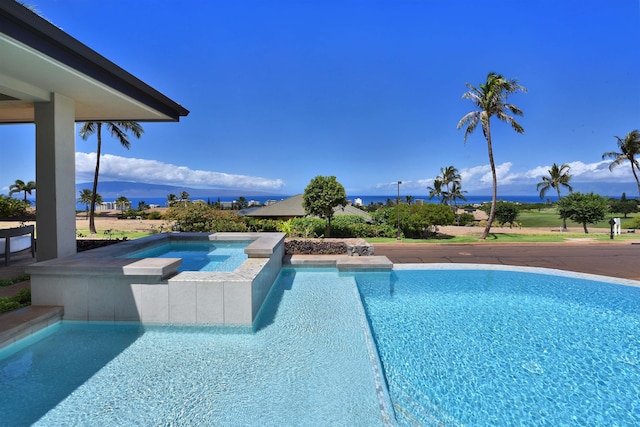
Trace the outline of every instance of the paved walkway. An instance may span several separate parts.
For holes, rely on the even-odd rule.
[[[550,268],[608,276],[636,280],[640,280],[640,244],[606,242],[608,243],[595,243],[541,243],[517,244],[505,243],[497,244],[485,243],[463,244],[424,244],[402,243],[374,244],[375,255],[385,256],[395,263],[469,263],[515,265]]]

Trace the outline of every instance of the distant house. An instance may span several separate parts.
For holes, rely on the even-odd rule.
[[[307,215],[303,206],[303,195],[299,194],[272,204],[259,208],[250,210],[244,214],[244,216],[265,219],[277,219],[286,220],[294,218],[306,217]],[[335,207],[334,212],[335,215],[355,215],[363,217],[367,222],[371,222],[371,216],[366,212],[352,205]]]

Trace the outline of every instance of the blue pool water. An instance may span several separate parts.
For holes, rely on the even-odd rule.
[[[184,241],[176,240],[168,243],[139,250],[125,255],[128,258],[182,258],[182,264],[178,269],[179,272],[184,271],[217,271],[228,272],[233,271],[248,258],[244,250],[250,242],[242,241],[227,242],[197,241]]]
[[[640,426],[640,288],[551,275],[487,270],[402,271],[395,271],[391,281],[385,276],[373,274],[358,276],[358,285],[380,354],[396,416],[400,425],[437,425],[508,426],[517,425]]]
[[[330,269],[283,269],[260,313],[254,328],[115,325],[62,322],[0,352],[0,425],[235,425],[366,426],[386,425],[501,426],[523,425],[640,426],[640,288],[553,275],[491,270],[399,270],[383,273],[340,274]],[[388,386],[392,404],[385,394]]]
[[[340,277],[337,271],[298,271],[285,269],[281,273],[256,322],[256,330],[209,327],[150,327],[63,322],[18,345],[0,351],[0,426],[42,425],[122,426],[143,425],[280,426],[383,426],[388,417],[382,410],[376,373],[382,372],[373,361],[377,360],[353,277]]]

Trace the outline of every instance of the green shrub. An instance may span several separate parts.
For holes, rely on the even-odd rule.
[[[316,217],[307,217],[305,218],[295,218],[291,220],[291,236],[295,237],[310,238],[323,237],[326,230],[326,221]]]
[[[28,214],[26,210],[30,207],[30,203],[23,200],[13,198],[2,195],[0,195],[0,218],[6,218],[25,219],[33,215]]]
[[[458,225],[461,226],[465,226],[469,224],[473,224],[475,222],[475,218],[473,214],[467,212],[463,212],[465,213],[460,214],[458,220]]]
[[[146,219],[153,220],[158,220],[162,219],[162,213],[158,211],[151,211],[153,212],[149,212]]]
[[[28,306],[31,304],[31,293],[29,289],[21,289],[15,296],[11,297],[6,297],[0,298],[0,313],[14,310]]]
[[[244,232],[248,230],[247,225],[243,217],[234,212],[216,210],[212,207],[203,203],[183,202],[168,209],[165,215],[166,220],[174,221],[177,229],[186,232]]]

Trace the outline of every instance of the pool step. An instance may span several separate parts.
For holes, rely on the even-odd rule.
[[[64,312],[63,307],[57,306],[30,306],[25,308],[1,314],[0,317],[0,348],[7,346],[35,332],[61,320]]]
[[[305,267],[335,267],[342,271],[347,270],[391,270],[394,264],[385,256],[361,256],[331,255],[288,255],[283,258],[283,265],[287,265]]]

